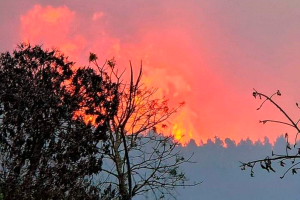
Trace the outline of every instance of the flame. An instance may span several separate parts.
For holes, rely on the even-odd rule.
[[[184,136],[185,129],[182,127],[182,124],[178,124],[176,122],[172,129],[172,133],[174,136],[175,140],[180,141]]]
[[[168,19],[170,26],[155,26],[151,23],[139,23],[138,35],[132,32],[124,34],[114,30],[120,26],[113,21],[111,15],[100,10],[90,13],[86,16],[71,10],[66,6],[57,7],[36,5],[21,17],[21,37],[23,41],[29,41],[34,44],[42,44],[47,47],[59,47],[66,55],[70,56],[70,60],[74,60],[79,64],[86,65],[89,52],[95,52],[103,62],[115,56],[120,72],[128,66],[128,60],[132,60],[136,75],[139,68],[139,61],[143,60],[143,81],[148,87],[160,88],[152,97],[157,98],[167,97],[170,108],[178,106],[178,102],[183,101],[187,102],[186,106],[173,115],[170,120],[171,127],[161,132],[166,135],[173,134],[174,138],[184,144],[193,138],[198,145],[210,138],[217,136],[221,139],[230,138],[237,141],[248,138],[256,141],[264,138],[267,132],[273,132],[278,134],[269,135],[270,141],[275,141],[279,134],[275,127],[272,131],[264,129],[257,122],[258,117],[255,111],[256,102],[235,87],[235,82],[225,77],[223,69],[215,70],[217,66],[222,66],[223,62],[228,61],[218,54],[219,49],[215,49],[213,41],[209,40],[210,35],[220,34],[217,27],[208,29],[201,35],[196,37],[191,37],[195,28],[188,23],[181,23],[185,27],[177,26],[179,18]],[[95,122],[93,116],[84,116],[84,121],[91,123]],[[182,20],[190,14],[186,12],[182,12]],[[222,38],[224,44],[230,44],[226,38]],[[128,80],[129,74],[125,73],[123,78]],[[172,9],[165,12],[177,11]],[[230,49],[236,51],[240,49]]]
[[[175,124],[172,129],[172,134],[174,135],[175,139],[183,143],[183,144],[187,144],[189,141],[189,140],[193,138],[193,136],[192,131],[185,128],[184,124],[180,122],[181,123],[175,123]]]
[[[170,120],[172,124],[171,134],[173,135],[175,140],[179,141],[181,144],[185,146],[191,139],[195,139],[193,133],[196,133],[192,121],[192,117],[190,113],[191,111],[188,106],[189,105],[185,105],[180,111],[177,115],[176,115]]]
[[[75,111],[73,117],[73,119],[83,118],[82,119],[86,124],[90,124],[94,126],[98,125],[96,123],[96,116],[94,115],[87,115],[83,112],[85,111],[79,110],[77,111]]]
[[[55,8],[51,6],[44,7],[37,5],[25,15],[21,16],[22,28],[22,37],[23,41],[29,41],[32,43],[42,43],[46,46],[57,46],[72,59],[78,59],[80,63],[87,63],[79,59],[87,60],[90,51],[94,52],[103,60],[115,56],[118,63],[126,63],[127,58],[131,58],[137,60],[143,60],[143,69],[144,73],[143,80],[146,86],[160,88],[157,92],[153,94],[153,98],[161,99],[164,96],[170,100],[169,108],[177,107],[179,102],[174,99],[186,100],[192,91],[192,87],[186,72],[181,69],[180,65],[186,65],[187,58],[184,50],[177,49],[177,42],[181,43],[185,43],[188,36],[181,33],[176,37],[176,31],[170,30],[174,36],[169,38],[169,40],[157,40],[157,35],[150,33],[145,36],[144,40],[139,45],[125,44],[120,44],[120,39],[109,36],[106,32],[104,23],[96,32],[100,33],[97,37],[93,37],[93,40],[88,43],[86,33],[72,29],[75,20],[76,12],[72,11],[65,6]],[[171,126],[165,129],[166,124],[162,125],[163,128],[157,127],[159,132],[168,135],[172,134],[176,140],[180,141],[180,143],[185,144],[196,135],[194,123],[197,117],[192,110],[191,105],[188,105],[180,110],[170,119]],[[84,109],[75,113],[74,117],[82,117],[86,123],[90,123],[94,125],[96,116],[84,115]],[[101,23],[107,15],[103,12],[95,12],[90,20],[94,23]],[[168,54],[176,59],[172,61],[161,62],[162,56]],[[178,54],[181,54],[183,58],[178,60]],[[125,73],[124,79],[129,78],[128,74]],[[162,46],[166,46],[158,51],[156,49]],[[137,74],[138,67],[135,67],[135,74]],[[131,131],[138,129],[140,127],[136,126]],[[138,98],[135,102],[139,102]]]

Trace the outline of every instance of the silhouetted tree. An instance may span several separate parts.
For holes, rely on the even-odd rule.
[[[300,132],[300,129],[298,124],[300,120],[293,120],[287,113],[279,104],[274,101],[274,96],[281,96],[281,92],[279,90],[270,96],[268,96],[255,90],[254,89],[253,96],[256,98],[258,98],[263,101],[257,109],[258,111],[262,108],[264,104],[268,102],[275,106],[282,113],[286,119],[286,121],[275,120],[271,119],[266,120],[262,120],[259,122],[264,124],[269,123],[273,123],[282,124],[291,127],[295,130],[296,135],[292,144],[289,139],[289,135],[287,132],[285,135],[286,142],[285,151],[279,154],[272,152],[271,156],[267,156],[266,158],[252,161],[244,163],[245,162],[241,162],[241,169],[244,170],[247,168],[250,168],[251,176],[254,176],[254,168],[257,164],[263,169],[269,172],[275,172],[274,166],[274,162],[282,167],[286,169],[284,173],[280,178],[284,178],[285,175],[290,171],[293,175],[296,174],[299,169],[300,160],[300,149],[297,144],[298,140],[297,137]],[[300,109],[298,103],[296,103],[296,107]]]
[[[109,146],[104,142],[108,139],[107,134],[110,129],[109,121],[113,120],[117,112],[119,103],[118,92],[118,85],[111,80],[107,72],[103,71],[96,73],[92,68],[75,68],[73,62],[69,62],[67,57],[55,50],[44,50],[39,46],[31,46],[27,44],[20,44],[12,54],[8,52],[0,54],[0,191],[3,199],[111,199],[114,195],[106,188],[99,188],[92,183],[93,177],[101,172],[104,153],[108,152]],[[92,116],[97,123],[93,125],[84,120],[84,116]]]
[[[167,127],[168,120],[176,111],[182,107],[184,103],[180,103],[177,108],[169,109],[168,102],[165,98],[155,98],[154,95],[157,90],[143,85],[141,81],[142,75],[142,64],[137,78],[134,80],[132,67],[130,62],[130,82],[125,82],[121,78],[123,72],[118,75],[118,71],[114,60],[109,60],[107,64],[109,68],[113,69],[112,76],[119,86],[119,107],[117,115],[110,121],[110,128],[108,141],[110,148],[109,153],[104,155],[102,172],[100,178],[100,185],[111,188],[116,194],[116,199],[125,200],[130,200],[133,196],[141,195],[145,196],[149,193],[154,196],[151,198],[162,199],[167,198],[168,194],[172,196],[175,189],[180,186],[196,185],[186,183],[187,179],[185,175],[179,168],[183,163],[190,162],[190,158],[185,158],[174,148],[179,144],[170,136],[164,136],[158,133]],[[97,63],[97,55],[91,54],[90,59],[98,69],[100,67]]]
[[[170,195],[179,186],[188,186],[186,175],[179,169],[180,165],[186,162],[190,162],[190,158],[183,158],[175,148],[178,144],[171,136],[163,136],[157,132],[167,127],[169,117],[177,111],[184,103],[179,104],[177,108],[169,109],[166,98],[154,99],[156,89],[148,88],[141,83],[142,69],[134,82],[132,67],[130,73],[131,77],[129,83],[121,79],[124,72],[119,74],[114,60],[110,60],[101,67],[97,64],[97,54],[90,53],[89,61],[94,64],[93,68],[89,67],[75,67],[73,62],[69,62],[66,56],[55,50],[44,50],[39,46],[32,47],[28,44],[20,44],[12,54],[8,52],[0,54],[0,194],[2,199],[98,199],[107,200],[112,199],[131,200],[133,196],[142,195],[151,192],[157,198],[163,199],[166,194]]]

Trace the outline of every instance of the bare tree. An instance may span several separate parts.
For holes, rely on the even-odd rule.
[[[284,178],[287,173],[291,172],[293,175],[296,174],[299,169],[300,160],[300,149],[297,145],[298,139],[298,134],[300,133],[300,129],[298,124],[300,120],[296,120],[292,119],[288,113],[274,100],[274,97],[281,96],[281,92],[279,90],[270,96],[268,96],[255,90],[254,89],[253,95],[256,99],[257,97],[263,101],[257,109],[258,111],[262,108],[264,104],[269,102],[277,108],[285,117],[286,121],[277,120],[269,119],[262,120],[259,122],[264,124],[268,123],[272,123],[281,124],[290,127],[294,130],[296,134],[294,140],[291,142],[289,139],[289,135],[287,132],[285,135],[286,144],[285,147],[285,151],[279,154],[272,152],[271,156],[267,156],[266,158],[252,161],[248,162],[241,162],[241,166],[240,166],[242,170],[246,170],[246,168],[250,168],[250,172],[251,176],[254,176],[254,168],[257,164],[263,169],[269,172],[275,172],[274,166],[274,162],[284,168],[285,168],[285,173],[279,178]],[[296,107],[300,110],[298,103],[296,103]]]
[[[109,140],[110,152],[104,156],[102,172],[100,176],[100,187],[104,186],[110,188],[115,195],[115,199],[128,200],[135,196],[150,193],[157,199],[167,198],[166,194],[172,196],[176,188],[180,186],[191,186],[196,184],[186,184],[187,179],[185,175],[179,168],[183,163],[190,162],[191,157],[187,158],[182,157],[179,152],[174,148],[179,144],[170,136],[163,136],[160,131],[167,128],[168,124],[168,118],[184,105],[184,102],[179,104],[178,107],[170,109],[168,106],[168,100],[164,98],[154,98],[157,89],[148,87],[142,84],[142,62],[139,73],[135,80],[131,63],[130,64],[130,79],[128,83],[121,79],[124,71],[119,74],[115,66],[115,60],[110,60],[101,68],[97,63],[97,57],[92,53],[90,61],[101,71],[105,67],[113,68],[111,75],[116,81],[119,86],[119,103],[118,114],[110,122]]]

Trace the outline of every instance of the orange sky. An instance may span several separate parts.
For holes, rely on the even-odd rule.
[[[174,1],[170,7],[166,2],[159,5],[137,4],[136,10],[129,12],[121,9],[130,10],[127,5],[121,3],[115,8],[109,7],[107,2],[102,6],[84,5],[85,9],[81,9],[77,2],[74,6],[62,5],[44,5],[34,4],[27,10],[22,12],[19,16],[20,41],[25,41],[34,44],[42,44],[46,47],[57,47],[80,65],[88,64],[88,58],[89,52],[95,52],[101,61],[115,57],[119,68],[125,68],[129,66],[129,59],[133,62],[138,71],[139,61],[143,60],[144,74],[144,82],[148,85],[160,88],[156,96],[166,96],[170,101],[170,106],[175,107],[179,102],[186,101],[186,106],[171,119],[173,125],[170,131],[178,138],[184,136],[181,140],[184,144],[193,138],[197,144],[206,143],[207,139],[217,136],[223,140],[229,138],[238,141],[249,138],[254,141],[268,136],[272,142],[288,129],[277,125],[262,126],[258,121],[264,118],[282,119],[280,113],[270,106],[266,106],[260,111],[256,111],[260,101],[254,99],[251,95],[253,87],[269,94],[281,89],[283,96],[278,100],[291,111],[293,116],[297,116],[292,106],[300,95],[296,95],[294,84],[299,82],[295,77],[299,70],[293,68],[299,64],[296,53],[292,58],[287,43],[293,45],[292,41],[284,42],[265,36],[269,31],[276,31],[276,25],[269,25],[265,28],[266,24],[275,23],[277,19],[274,13],[259,19],[263,22],[258,21],[255,13],[244,14],[241,10],[234,9],[229,12],[224,11],[221,6],[213,3],[209,4],[204,2],[194,5],[192,1],[188,1],[184,4],[179,1]],[[282,47],[281,51],[272,48],[275,42]],[[276,33],[283,40],[288,40],[288,35]],[[275,11],[281,13],[280,6],[275,5]],[[276,60],[278,55],[282,55],[284,59]],[[286,63],[290,68],[281,68]],[[250,28],[243,26],[247,22]],[[292,32],[296,38],[297,33]],[[243,8],[247,5],[239,5]],[[236,19],[238,14],[240,21]],[[130,12],[133,16],[129,17]]]

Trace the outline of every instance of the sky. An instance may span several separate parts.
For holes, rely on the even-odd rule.
[[[293,130],[281,125],[269,124],[262,125],[258,120],[269,119],[285,120],[282,114],[268,103],[257,112],[261,101],[252,97],[253,88],[263,93],[270,95],[280,89],[282,97],[276,97],[276,101],[297,121],[298,110],[294,104],[300,100],[300,95],[298,91],[300,66],[300,0],[283,1],[263,0],[221,0],[217,1],[197,0],[174,0],[154,1],[140,0],[106,1],[93,0],[87,1],[46,0],[10,1],[0,0],[0,52],[11,51],[22,41],[34,44],[41,44],[46,48],[58,48],[79,65],[87,65],[89,52],[97,53],[100,63],[114,56],[118,66],[123,69],[129,67],[129,60],[131,60],[137,73],[140,61],[143,60],[143,82],[151,87],[159,87],[156,97],[166,96],[170,101],[170,107],[176,107],[179,102],[186,101],[185,107],[172,117],[170,131],[163,134],[171,134],[180,139],[186,150],[198,152],[200,164],[195,165],[192,171],[199,168],[199,178],[204,180],[201,192],[207,193],[206,199],[221,199],[203,189],[207,178],[201,172],[209,169],[221,171],[211,180],[223,185],[224,190],[232,185],[224,183],[229,178],[220,172],[228,170],[239,177],[238,161],[243,158],[247,159],[254,155],[258,158],[271,152],[270,144],[274,145],[278,137],[287,132],[294,134]],[[277,176],[262,175],[259,181],[272,182],[279,197],[284,187]],[[228,190],[233,191],[238,187],[242,195],[248,195],[241,183],[251,184],[248,174],[244,173]],[[214,161],[206,153],[217,154],[213,158],[227,160],[218,167],[213,165]],[[232,150],[223,146],[228,146],[225,141],[233,141],[237,146]],[[290,199],[296,199],[298,194],[291,185]],[[258,194],[269,194],[259,189],[256,181],[250,186],[256,188]],[[213,143],[215,136],[223,142],[221,146]],[[242,156],[235,151],[247,152]],[[194,150],[190,148],[191,143],[195,144]],[[266,136],[269,142],[264,144]],[[226,194],[225,190],[217,194]],[[249,141],[246,146],[242,141]],[[261,141],[261,146],[254,144]],[[205,159],[199,155],[206,155]],[[264,150],[259,149],[265,146]]]

